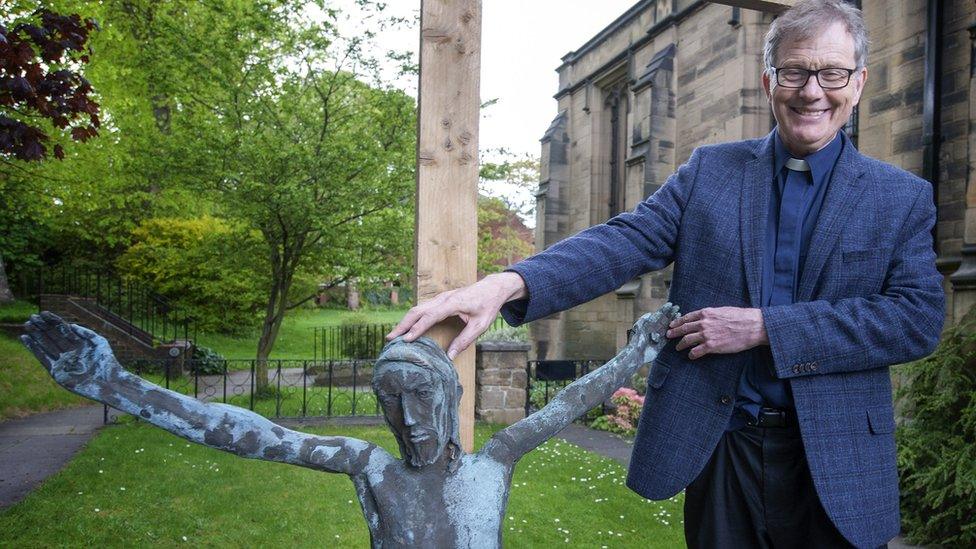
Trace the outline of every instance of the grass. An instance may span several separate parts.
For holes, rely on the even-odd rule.
[[[173,547],[187,543],[197,546],[232,547],[368,547],[368,535],[351,482],[344,476],[327,474],[286,465],[248,460],[195,445],[141,422],[105,428],[60,472],[19,504],[0,512],[0,546],[7,548],[64,546],[135,547]],[[561,441],[550,441],[521,460],[515,472],[504,527],[504,546],[517,548],[561,546],[582,547],[682,547],[681,496],[662,502],[647,502],[623,486],[625,471],[619,464]],[[385,427],[328,427],[309,431],[369,439],[395,452],[395,442]],[[476,444],[482,444],[498,426],[477,425]]]
[[[339,326],[345,318],[366,314],[369,323],[387,324],[400,322],[407,309],[364,311],[354,311],[330,309],[299,309],[290,312],[285,316],[270,359],[312,359],[314,355],[314,327]],[[228,359],[253,359],[256,353],[259,330],[242,336],[231,336],[219,334],[197,334],[197,342],[218,352]]]
[[[26,301],[15,300],[14,302],[0,305],[0,323],[23,323],[27,321],[30,315],[37,312],[36,306]]]
[[[48,411],[91,403],[69,392],[57,385],[36,359],[20,341],[4,333],[0,333],[0,419],[22,417],[35,412]]]

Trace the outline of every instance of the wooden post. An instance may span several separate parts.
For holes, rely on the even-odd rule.
[[[478,130],[480,103],[481,0],[421,0],[420,83],[418,97],[417,189],[415,244],[416,258],[415,285],[418,304],[442,292],[476,282],[477,242]],[[473,345],[454,360],[463,389],[460,410],[460,437],[465,451],[473,451],[475,384],[475,350]],[[435,327],[428,334],[444,348],[460,331],[463,323],[455,317]]]
[[[720,4],[766,12],[775,13],[779,13],[791,7],[796,4],[797,0],[712,0],[712,3]]]

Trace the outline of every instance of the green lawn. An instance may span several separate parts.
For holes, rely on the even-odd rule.
[[[388,324],[395,324],[402,318],[407,309],[395,310],[364,311],[360,312],[334,309],[299,309],[290,312],[286,315],[270,358],[293,359],[312,359],[314,355],[313,329],[317,327],[340,325],[345,318],[362,314],[366,314],[369,323]],[[228,359],[253,359],[256,353],[259,330],[244,336],[230,336],[218,334],[197,334],[198,344],[214,349]]]
[[[0,323],[21,323],[26,322],[30,315],[36,313],[37,309],[35,305],[25,301],[16,300],[12,303],[0,305]]]
[[[86,404],[90,402],[69,392],[57,385],[41,365],[20,341],[4,333],[0,333],[0,419],[22,417],[34,412],[47,411]]]
[[[128,547],[173,547],[185,543],[201,547],[368,547],[368,535],[351,483],[347,478],[285,465],[248,460],[191,444],[142,422],[106,428],[62,471],[19,504],[0,512],[0,546],[7,548],[65,546]],[[625,471],[619,464],[560,441],[550,441],[521,460],[514,476],[504,531],[505,547],[673,547],[683,546],[680,496],[665,502],[647,502],[624,487]],[[393,450],[395,442],[385,427],[329,427],[312,431],[368,439]],[[479,445],[498,427],[479,425],[475,432]]]

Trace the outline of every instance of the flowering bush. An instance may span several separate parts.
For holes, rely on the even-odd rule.
[[[628,436],[635,435],[636,427],[644,402],[644,397],[638,394],[636,390],[624,387],[619,389],[612,394],[611,401],[615,407],[611,414],[603,415],[592,422],[591,427]]]

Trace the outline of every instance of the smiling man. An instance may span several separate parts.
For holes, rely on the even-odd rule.
[[[931,184],[911,174],[860,154],[842,131],[859,100],[867,78],[867,35],[860,11],[840,0],[802,0],[773,22],[765,39],[762,83],[778,126],[763,139],[699,147],[666,183],[633,210],[589,229],[476,284],[442,294],[410,310],[390,335],[414,339],[440,320],[456,314],[468,324],[449,349],[452,355],[469,346],[500,311],[514,325],[550,315],[610,292],[639,275],[674,264],[669,300],[690,312],[670,325],[669,342],[654,362],[630,466],[628,486],[649,499],[665,499],[686,488],[685,534],[690,547],[878,547],[899,532],[898,490],[889,366],[926,356],[936,347],[943,323],[944,297],[930,233],[936,217]]]

